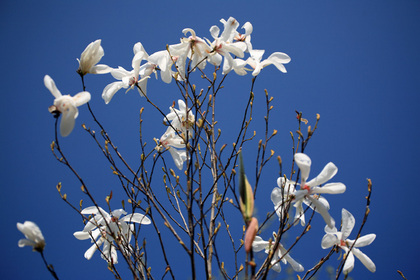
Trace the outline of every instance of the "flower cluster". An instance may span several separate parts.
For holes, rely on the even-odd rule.
[[[75,232],[74,235],[77,239],[82,240],[90,239],[93,244],[85,253],[84,257],[89,260],[93,256],[94,252],[102,246],[101,257],[108,262],[115,264],[118,262],[116,245],[113,243],[114,241],[121,245],[120,247],[128,256],[130,253],[129,245],[133,233],[135,229],[132,223],[147,224],[151,223],[150,219],[143,215],[138,213],[128,214],[122,209],[118,209],[113,211],[109,214],[100,207],[92,206],[82,210],[81,214],[93,216],[87,223],[82,231]],[[122,219],[121,215],[125,215]]]

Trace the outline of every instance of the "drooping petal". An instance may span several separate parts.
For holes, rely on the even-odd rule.
[[[347,258],[343,268],[343,272],[346,274],[352,271],[354,267],[354,256],[352,252],[348,252],[348,250],[349,249],[341,247],[346,251],[347,257]]]
[[[294,271],[299,272],[300,272],[304,271],[304,267],[299,263],[291,257],[289,253],[285,254],[287,255],[284,255],[283,259],[287,261],[292,267]]]
[[[62,95],[58,89],[57,88],[54,81],[53,80],[49,75],[45,75],[44,78],[44,84],[49,90],[55,98],[58,98],[62,96]]]
[[[324,220],[327,225],[331,228],[332,228],[335,226],[335,222],[333,218],[330,215],[328,211],[328,208],[326,208],[325,204],[319,201],[311,196],[308,196],[308,200],[315,206],[315,210],[319,213],[320,213]]]
[[[376,267],[373,261],[366,255],[358,249],[357,248],[353,248],[352,251],[355,256],[360,260],[369,271],[374,272],[376,271]]]
[[[267,60],[268,64],[273,64],[279,70],[284,73],[288,72],[286,70],[286,69],[283,64],[287,64],[291,60],[289,56],[287,54],[279,52],[276,52],[272,54],[264,61],[261,63],[264,65],[263,67],[267,66],[265,64]]]
[[[30,246],[34,248],[35,248],[36,244],[34,241],[26,239],[21,239],[18,241],[18,245],[19,247]]]
[[[88,260],[90,260],[92,257],[94,253],[97,249],[97,248],[101,246],[104,241],[104,240],[105,239],[101,238],[94,244],[85,252],[84,257]]]
[[[183,168],[183,164],[187,159],[187,155],[185,150],[181,150],[174,148],[170,147],[169,150],[170,154],[171,154],[175,164],[179,170],[182,170]]]
[[[297,153],[294,155],[294,159],[300,170],[301,174],[302,186],[304,185],[306,181],[309,176],[311,164],[311,159],[305,154],[301,153]]]
[[[125,83],[117,81],[119,82],[114,82],[110,84],[107,85],[104,89],[102,94],[102,98],[103,98],[106,104],[108,104],[117,91],[124,87],[124,84]]]
[[[343,208],[342,211],[342,227],[341,231],[343,235],[341,240],[345,240],[350,234],[355,224],[355,219],[353,215],[350,212]]]
[[[78,114],[78,110],[76,107],[70,106],[69,105],[68,110],[69,111],[62,112],[62,115],[60,125],[60,133],[62,137],[65,137],[69,135],[72,131],[74,127],[75,123],[75,118],[76,118]]]
[[[323,169],[318,176],[317,176],[311,180],[306,183],[307,185],[312,187],[321,185],[322,184],[323,184],[329,180],[333,177],[334,177],[338,170],[338,168],[331,162],[329,162]]]

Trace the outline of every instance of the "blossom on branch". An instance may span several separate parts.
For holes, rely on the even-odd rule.
[[[77,71],[80,75],[84,76],[88,73],[97,74],[105,74],[111,72],[112,68],[106,65],[102,64],[96,65],[101,59],[104,55],[104,51],[101,45],[101,40],[99,39],[91,43],[90,43],[82,53],[80,59],[81,60],[77,59],[79,63],[79,67]]]
[[[19,231],[20,231],[25,235],[26,239],[20,239],[18,242],[18,246],[21,247],[28,246],[32,246],[34,251],[42,252],[45,246],[45,240],[41,231],[39,227],[33,222],[29,221],[25,221],[22,225],[22,223],[17,223],[17,227]]]
[[[294,271],[298,272],[302,272],[305,268],[290,256],[288,252],[280,242],[273,256],[271,261],[272,269],[277,272],[281,272],[280,259],[285,264],[289,263],[292,267]],[[264,250],[268,255],[273,250],[275,246],[271,240],[265,242],[260,236],[256,236],[252,245],[253,251],[258,252]],[[277,233],[273,232],[273,237],[275,241],[276,238],[276,234]]]
[[[75,232],[74,235],[77,239],[82,240],[90,239],[93,244],[85,253],[84,257],[89,260],[93,255],[95,251],[103,245],[101,257],[108,262],[115,264],[118,262],[117,255],[117,247],[113,242],[115,241],[119,244],[121,249],[124,250],[124,254],[130,255],[131,251],[129,243],[136,227],[131,223],[147,224],[151,223],[150,219],[143,215],[138,213],[128,214],[122,209],[118,209],[113,211],[109,214],[100,207],[94,206],[85,208],[81,212],[81,214],[93,216],[86,224],[83,230]],[[122,218],[120,217],[126,215]]]
[[[72,97],[69,95],[62,95],[60,91],[57,88],[53,80],[50,76],[46,75],[44,78],[44,83],[47,88],[52,94],[55,98],[54,103],[55,109],[62,114],[60,125],[60,134],[64,137],[68,136],[72,131],[75,124],[75,120],[78,116],[78,107],[90,101],[91,97],[89,92],[85,91],[79,93]]]
[[[247,64],[251,66],[254,70],[252,73],[253,76],[257,76],[263,68],[269,65],[273,64],[279,70],[284,73],[287,73],[286,69],[283,64],[287,64],[291,61],[290,57],[286,54],[281,52],[276,52],[272,54],[266,59],[262,61],[261,60],[263,55],[265,51],[263,50],[251,50],[249,51],[251,56],[246,60]]]
[[[316,212],[320,213],[326,223],[330,228],[334,228],[335,222],[328,212],[329,208],[329,204],[327,200],[318,194],[339,194],[345,192],[346,186],[342,183],[330,183],[320,186],[332,178],[337,173],[338,169],[332,162],[328,163],[317,177],[309,181],[307,181],[310,172],[311,160],[306,154],[300,153],[296,153],[294,159],[300,170],[301,181],[299,190],[295,190],[294,185],[300,185],[290,180],[284,181],[284,178],[279,178],[278,181],[279,187],[272,190],[271,199],[278,215],[281,220],[282,216],[282,213],[285,201],[292,199],[295,209],[296,207],[295,221],[300,219],[302,225],[305,225],[305,221],[304,210],[302,204],[303,203],[313,208]]]
[[[365,266],[369,271],[374,272],[376,271],[376,267],[372,260],[368,256],[361,252],[358,248],[366,246],[370,244],[375,240],[376,236],[375,234],[370,234],[359,237],[356,241],[354,240],[347,239],[351,232],[355,224],[355,218],[350,212],[343,208],[342,211],[342,227],[340,233],[335,227],[331,229],[327,227],[325,228],[326,234],[323,238],[320,246],[324,249],[329,248],[335,245],[339,247],[344,250],[347,257],[342,271],[346,274],[350,272],[354,267],[354,256],[356,256]]]

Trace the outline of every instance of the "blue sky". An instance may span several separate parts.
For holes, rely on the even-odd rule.
[[[286,66],[288,73],[284,75],[271,65],[262,71],[255,85],[256,106],[264,107],[264,88],[274,97],[270,128],[279,130],[271,148],[284,159],[284,172],[289,172],[292,155],[289,131],[296,131],[295,110],[301,111],[313,123],[316,112],[321,115],[320,126],[305,152],[312,158],[312,178],[331,160],[340,170],[333,180],[345,183],[348,189],[345,194],[327,197],[331,205],[331,215],[339,222],[342,207],[348,209],[356,217],[356,227],[361,224],[367,191],[366,177],[373,181],[371,213],[362,234],[376,233],[377,239],[363,250],[376,264],[377,272],[372,274],[356,259],[353,279],[400,279],[396,270],[402,270],[408,279],[414,279],[420,272],[416,257],[419,247],[415,233],[420,228],[414,219],[419,212],[417,203],[420,192],[415,184],[420,168],[418,161],[420,155],[418,126],[420,42],[420,3],[416,1],[262,1],[258,4],[253,1],[176,1],[178,2],[128,1],[3,1],[0,5],[1,63],[0,75],[3,95],[0,112],[2,129],[0,166],[2,182],[1,209],[5,213],[1,237],[5,247],[1,259],[2,274],[5,279],[47,279],[49,275],[38,256],[29,249],[16,247],[21,235],[16,228],[16,223],[31,219],[40,226],[46,239],[46,257],[54,266],[61,279],[112,278],[98,253],[89,262],[82,257],[90,243],[74,239],[72,233],[83,228],[80,217],[60,199],[54,186],[62,181],[64,191],[75,204],[83,198],[78,181],[54,159],[49,148],[54,136],[54,120],[47,110],[54,98],[44,86],[43,77],[47,74],[53,78],[62,93],[73,95],[82,90],[79,76],[75,72],[78,66],[76,59],[90,42],[100,38],[106,54],[100,62],[113,66],[131,67],[133,44],[141,41],[149,54],[164,49],[166,44],[177,44],[184,28],[193,28],[198,36],[210,38],[209,29],[213,24],[222,27],[218,20],[232,16],[242,24],[249,20],[253,25],[252,41],[255,49],[266,49],[265,57],[276,51],[286,52],[293,60]],[[87,89],[92,95],[91,105],[128,160],[134,164],[138,161],[138,111],[145,106],[144,136],[150,144],[164,132],[160,117],[134,90],[128,93],[118,92],[108,106],[100,96],[104,87],[114,79],[109,75],[85,77]],[[92,187],[100,202],[115,185],[107,164],[80,125],[95,126],[84,105],[71,136],[60,140],[75,166]],[[243,76],[229,75],[220,99],[219,121],[227,128],[234,126],[239,118],[235,111],[240,109],[248,97],[251,75]],[[317,216],[312,233],[291,254],[308,269],[327,253],[320,248],[324,222]],[[256,201],[257,215],[263,216],[271,209],[270,192],[276,184],[279,169],[274,165],[266,170]],[[148,83],[148,93],[164,110],[180,97],[174,83],[167,85],[153,78]],[[262,136],[264,110],[256,110],[254,128]],[[246,169],[253,169],[256,142],[244,158],[251,164]],[[266,230],[261,237],[268,239],[272,230]],[[225,139],[229,144],[230,131],[226,129]],[[152,235],[153,229],[145,229],[145,234]],[[287,279],[285,274],[280,274],[277,279]],[[167,154],[167,163],[175,167]],[[114,208],[120,208],[116,198]],[[248,174],[250,182],[256,177]],[[337,264],[335,255],[331,264]]]

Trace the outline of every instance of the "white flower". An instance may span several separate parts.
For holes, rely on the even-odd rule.
[[[101,257],[108,262],[115,264],[118,262],[117,258],[116,247],[113,243],[114,239],[116,239],[123,249],[125,254],[130,254],[129,244],[134,230],[134,225],[131,223],[149,224],[151,223],[150,219],[143,215],[138,213],[128,214],[122,209],[113,210],[110,215],[100,207],[92,206],[82,210],[81,214],[93,216],[87,223],[82,231],[75,232],[74,235],[77,239],[82,240],[91,239],[92,243],[95,243],[85,252],[84,257],[89,260],[98,248],[103,245]],[[125,215],[122,219],[121,215]]]
[[[277,69],[284,73],[287,73],[286,69],[283,64],[287,64],[291,61],[290,57],[286,54],[281,52],[276,52],[272,54],[266,59],[262,61],[261,60],[263,55],[265,51],[263,50],[250,50],[249,53],[250,53],[250,57],[246,61],[254,70],[252,74],[253,76],[257,76],[263,68],[267,66],[272,64],[275,65]]]
[[[34,223],[30,221],[26,221],[22,224],[17,222],[17,227],[19,231],[20,231],[25,235],[26,239],[20,239],[18,242],[18,246],[21,247],[28,246],[32,246],[34,251],[35,250],[41,252],[44,248],[46,243],[45,242],[44,238],[41,231],[38,226]]]
[[[300,219],[302,225],[305,225],[304,210],[302,204],[303,203],[315,209],[316,212],[320,213],[327,225],[332,229],[335,225],[334,219],[328,214],[329,204],[327,200],[317,194],[337,194],[342,193],[346,190],[346,186],[341,183],[328,183],[321,187],[319,185],[323,184],[333,177],[337,173],[338,169],[332,162],[328,163],[317,177],[307,182],[309,175],[311,163],[311,159],[306,154],[300,153],[296,153],[294,159],[300,170],[301,181],[300,190],[295,190],[294,186],[296,183],[287,179],[285,183],[283,178],[279,178],[278,181],[279,188],[274,188],[271,195],[272,202],[274,203],[279,218],[281,219],[282,205],[287,199],[293,199],[294,205],[296,209],[295,220]],[[281,188],[284,183],[285,185],[285,197],[283,197]]]
[[[99,39],[88,45],[82,53],[80,59],[81,60],[77,59],[79,63],[79,67],[77,71],[82,76],[88,73],[97,74],[104,74],[108,73],[113,69],[108,66],[103,64],[97,65],[97,64],[101,59],[104,55],[104,51],[101,45],[101,40]]]
[[[285,264],[289,263],[292,267],[294,271],[298,272],[302,272],[304,269],[304,267],[293,259],[289,254],[282,244],[279,243],[276,252],[275,252],[271,261],[272,269],[277,272],[281,271],[280,261],[278,261],[281,257],[281,261]],[[252,245],[253,251],[258,252],[264,250],[268,255],[272,249],[273,251],[274,246],[273,242],[268,241],[264,241],[260,236],[256,236],[254,240]],[[274,241],[276,238],[276,234],[273,232]]]
[[[151,72],[148,68],[152,65],[144,64],[141,68],[140,65],[142,60],[147,59],[148,55],[144,49],[141,43],[136,43],[133,48],[134,56],[132,60],[132,64],[133,70],[129,71],[120,66],[116,69],[114,69],[110,72],[113,77],[119,81],[109,84],[103,89],[102,97],[107,105],[115,94],[115,93],[122,88],[129,89],[125,92],[127,92],[137,86],[141,88],[137,90],[142,97],[146,92],[147,80]],[[139,74],[142,77],[139,81]]]
[[[235,32],[234,40],[241,41],[245,43],[247,47],[245,51],[248,52],[253,49],[251,42],[251,34],[253,30],[253,27],[251,23],[250,22],[246,22],[242,27],[245,31],[245,33],[243,34],[238,33],[240,32]]]
[[[372,260],[368,256],[361,252],[358,248],[366,246],[370,244],[375,240],[376,236],[375,234],[370,234],[359,237],[356,241],[348,239],[347,238],[350,234],[355,224],[355,220],[353,216],[350,212],[343,208],[342,211],[342,227],[339,233],[336,228],[331,229],[327,227],[325,228],[326,234],[323,238],[320,246],[324,249],[329,248],[336,245],[345,251],[347,258],[342,271],[346,274],[350,272],[354,267],[354,256],[356,256],[365,266],[369,271],[374,272],[376,271],[376,267]],[[351,246],[353,248],[349,251]]]
[[[60,91],[57,88],[54,82],[50,76],[46,75],[44,78],[44,84],[50,91],[55,98],[54,105],[58,111],[62,114],[60,125],[60,132],[63,137],[65,137],[69,135],[73,129],[75,124],[75,120],[78,116],[78,111],[77,107],[89,102],[91,97],[89,92],[85,91],[79,93],[72,97],[69,95],[62,95]]]
[[[163,147],[169,150],[176,165],[178,169],[182,170],[183,164],[188,158],[187,153],[185,149],[187,139],[193,136],[193,127],[195,120],[194,114],[192,113],[191,109],[188,108],[183,100],[178,100],[179,110],[172,107],[169,108],[171,112],[164,117],[164,122],[171,122],[165,133],[161,137],[159,141],[159,146],[156,148],[160,151],[160,147]]]
[[[216,26],[212,26],[210,29],[210,32],[215,41],[212,42],[208,41],[212,50],[209,54],[208,61],[212,64],[217,66],[221,64],[222,56],[225,57],[222,74],[224,75],[230,72],[233,68],[233,59],[230,53],[234,54],[235,56],[240,58],[244,57],[244,52],[247,48],[247,45],[241,41],[233,42],[234,37],[237,32],[236,30],[239,24],[232,16],[226,22],[223,18],[221,21],[224,25],[224,30],[219,38],[220,29]]]

